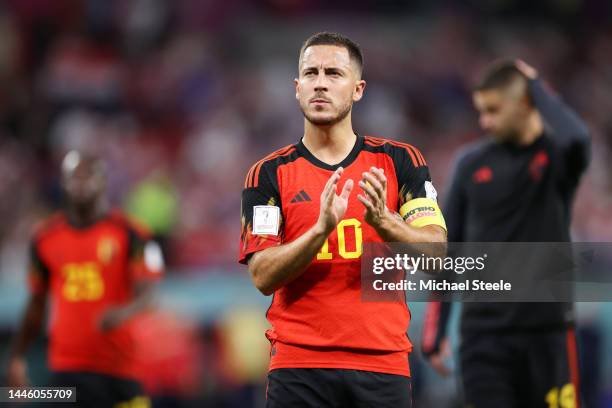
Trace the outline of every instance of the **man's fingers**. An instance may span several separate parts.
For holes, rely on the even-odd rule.
[[[384,189],[382,185],[376,176],[369,172],[365,172],[364,174],[363,172],[363,179],[362,179],[366,185],[369,183],[375,191],[375,192],[379,197],[383,198],[384,196]]]
[[[450,344],[450,342],[448,338],[444,338],[441,343],[440,349],[441,351],[440,356],[441,354],[442,359],[446,359],[452,356],[452,350]]]
[[[446,366],[443,359],[439,354],[435,354],[430,357],[430,362],[432,366],[437,373],[443,377],[447,377],[451,374],[451,370]]]
[[[364,192],[371,198],[371,200],[375,202],[380,200],[380,197],[374,189],[371,184],[365,183],[363,180],[359,182],[359,185]]]
[[[339,181],[343,172],[343,168],[341,167],[334,172],[330,178],[330,186],[331,190],[335,192],[337,187],[337,184]]]
[[[370,174],[384,186],[386,185],[386,177],[382,168],[372,167],[371,167],[367,173]]]
[[[335,171],[334,171],[326,183],[323,190],[324,193],[328,192],[331,188],[332,185],[339,180],[340,176],[342,173],[344,169],[340,167]]]
[[[383,189],[386,188],[386,184],[387,182],[386,177],[384,174],[384,170],[381,168],[371,167],[370,172],[377,178],[381,185],[382,185]]]
[[[337,184],[343,171],[343,167],[340,167],[331,175],[326,184],[322,193],[321,197],[321,201],[323,205],[330,205],[337,190]]]
[[[357,197],[360,202],[365,206],[368,211],[373,212],[375,211],[375,208],[373,204],[364,196],[360,194]]]
[[[348,179],[344,184],[340,197],[344,200],[348,200],[349,197],[354,185],[354,183],[352,179]]]
[[[442,376],[445,377],[449,376],[452,372],[445,362],[451,357],[452,351],[449,340],[448,338],[444,338],[441,343],[439,352],[431,355],[429,360],[432,366],[437,373]]]
[[[337,195],[337,185],[339,180],[339,176],[337,176],[332,179],[332,185],[331,183],[328,193],[327,191],[326,201],[326,205],[331,206],[333,202],[334,197]]]
[[[537,71],[535,68],[528,64],[524,61],[520,59],[516,59],[518,60],[515,60],[515,65],[519,71],[521,71],[527,78],[531,79],[535,79],[537,76]]]
[[[331,206],[332,202],[333,202],[333,198],[335,194],[335,184],[332,184],[327,190],[323,199],[323,205],[327,207]]]
[[[21,361],[13,361],[9,363],[8,374],[8,379],[9,385],[14,386],[29,386],[29,381],[27,375],[27,370],[25,362]]]

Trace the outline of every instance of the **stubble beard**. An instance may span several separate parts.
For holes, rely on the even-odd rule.
[[[352,101],[349,101],[340,111],[337,115],[333,117],[319,118],[313,117],[311,114],[310,116],[304,108],[300,103],[300,108],[302,112],[304,117],[311,123],[316,126],[330,126],[334,125],[338,123],[347,117],[350,112],[352,108]]]

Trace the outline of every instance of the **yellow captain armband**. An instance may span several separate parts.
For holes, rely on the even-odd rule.
[[[419,228],[429,225],[437,225],[445,229],[447,229],[445,221],[441,211],[436,201],[428,198],[416,198],[405,203],[399,210],[400,216],[411,226]]]

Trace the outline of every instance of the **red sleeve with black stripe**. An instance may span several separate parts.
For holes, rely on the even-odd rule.
[[[277,151],[257,162],[248,171],[242,193],[241,208],[241,231],[239,257],[239,263],[246,264],[250,255],[269,247],[281,244],[282,240],[282,223],[281,199],[276,172],[277,166],[274,159],[292,152],[296,148],[292,145]],[[270,206],[279,208],[280,217],[278,234],[257,234],[253,233],[254,206]]]
[[[416,147],[409,145],[405,145],[395,150],[394,159],[396,166],[396,170],[399,190],[400,206],[409,201],[416,198],[421,198],[428,197],[428,192],[426,188],[426,182],[432,182],[427,164],[422,154]]]
[[[133,281],[150,280],[155,281],[161,279],[165,271],[165,263],[162,251],[158,244],[153,238],[151,233],[148,228],[137,221],[128,216],[120,210],[115,209],[111,211],[110,219],[126,232],[128,240],[127,241],[128,263],[130,276]]]
[[[427,197],[427,193],[425,181],[432,182],[427,164],[423,155],[418,148],[410,144],[391,140],[366,136],[366,144],[373,146],[380,145],[384,145],[387,152],[391,157],[393,161],[398,182],[399,198],[399,205],[400,207],[406,202],[416,198]]]

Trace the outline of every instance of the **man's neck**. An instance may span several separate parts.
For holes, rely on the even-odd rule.
[[[543,134],[544,128],[543,123],[541,117],[537,111],[534,111],[527,119],[524,127],[517,142],[518,145],[523,146],[528,146],[532,144]]]
[[[97,203],[94,205],[81,207],[69,205],[66,212],[69,223],[75,227],[82,228],[90,226],[103,217],[107,210],[107,206],[101,203]]]
[[[311,123],[305,119],[305,133],[302,141],[305,147],[318,159],[325,163],[332,165],[338,164],[347,157],[353,148],[356,142],[356,136],[352,128],[350,116],[338,123],[330,126],[318,126]]]

